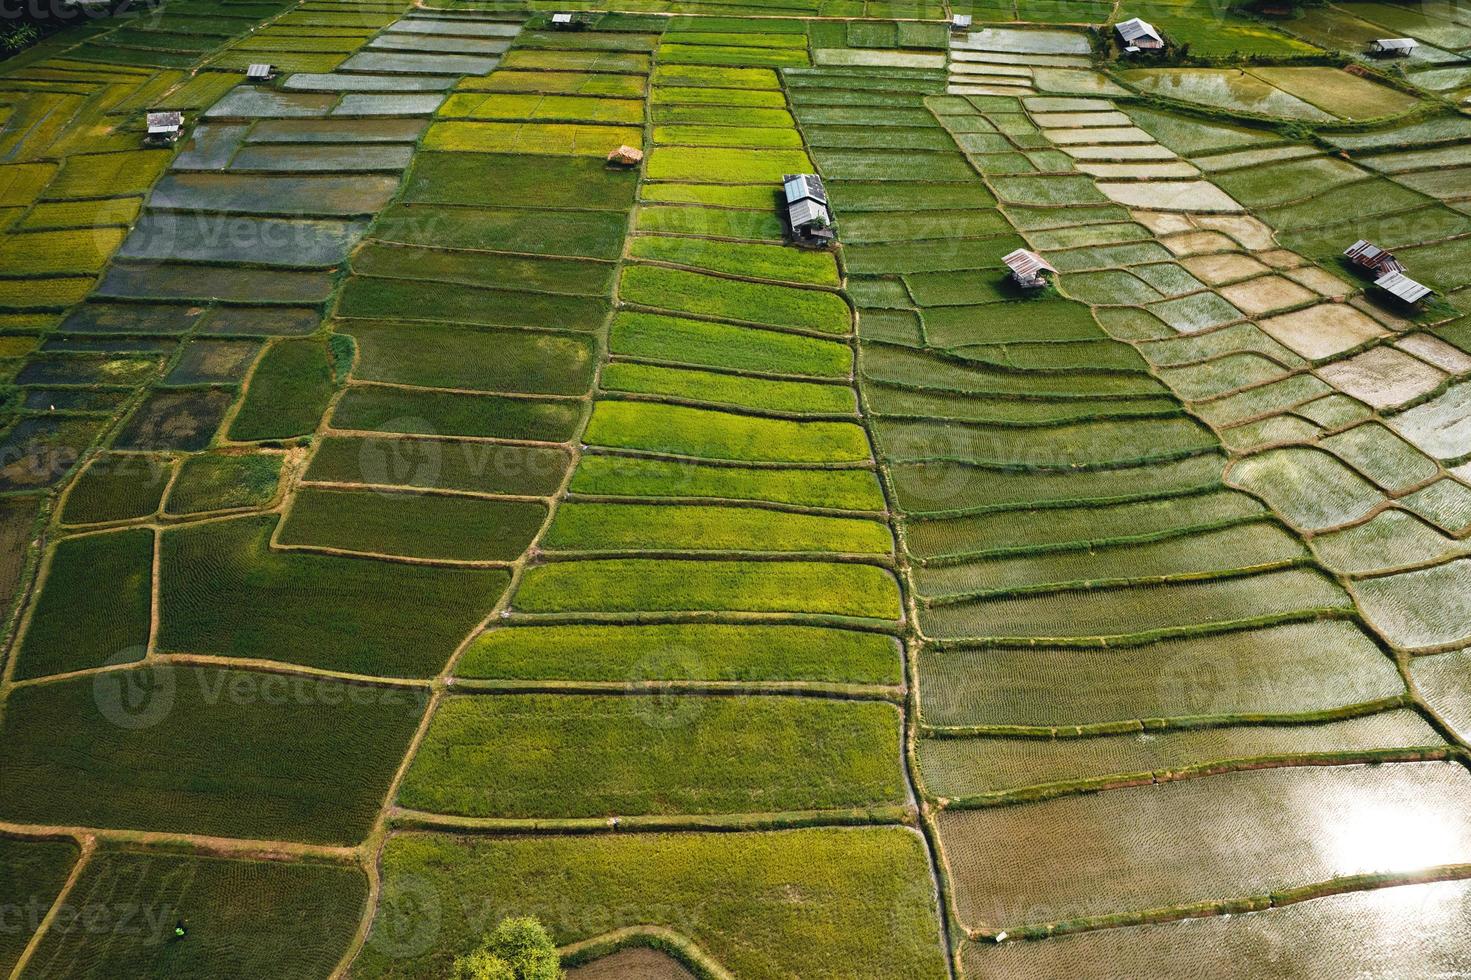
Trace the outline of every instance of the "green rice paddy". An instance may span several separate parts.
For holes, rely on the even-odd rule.
[[[1466,276],[1471,215],[1471,31],[1451,9],[1339,0],[1286,15],[1177,0],[1142,11],[1072,0],[591,3],[563,30],[549,5],[317,0],[172,0],[62,28],[0,64],[0,861],[0,969],[15,976],[444,977],[503,916],[538,916],[575,976],[903,978],[1230,974],[1244,964],[1305,975],[1455,973],[1466,911],[1471,559],[1471,336]],[[781,180],[821,176],[835,244],[794,248]],[[1342,255],[1360,237],[1389,250],[1434,296],[1407,306]],[[113,906],[137,903],[142,931],[76,929],[68,910]],[[1166,36],[1162,55],[1120,53],[1112,23],[1139,14]],[[1023,248],[1053,267],[1040,291],[1020,287],[1004,259]],[[147,112],[182,112],[178,143],[146,142]],[[1407,58],[1373,58],[1369,41],[1403,35],[1419,42]]]

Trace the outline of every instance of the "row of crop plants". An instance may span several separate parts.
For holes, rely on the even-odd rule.
[[[563,42],[557,58],[597,57],[601,70],[576,76],[548,65],[548,79],[582,78],[577,100],[542,97],[577,126],[612,117],[642,125],[625,143],[650,150],[629,233],[616,269],[616,307],[607,324],[595,395],[570,482],[501,616],[468,642],[397,791],[396,832],[381,853],[385,895],[426,880],[446,900],[440,938],[413,959],[413,970],[435,969],[473,939],[479,915],[538,914],[559,942],[607,942],[620,925],[666,930],[736,975],[942,976],[945,970],[922,841],[904,827],[903,715],[894,702],[902,668],[894,633],[903,617],[884,502],[852,385],[851,319],[834,256],[783,247],[776,203],[781,174],[812,169],[773,65],[807,61],[805,24],[679,23],[657,37],[657,21],[609,16]],[[385,905],[356,967],[369,976],[401,970],[387,941],[407,924]],[[477,113],[517,112],[519,95],[488,95]],[[624,116],[623,96],[648,76],[648,97]],[[502,91],[523,72],[500,71],[486,87]]]
[[[1066,438],[1078,416],[1053,415],[1048,432],[1010,418],[1006,434],[965,438],[950,425],[933,465],[965,459],[985,502],[971,496],[936,520],[910,518],[904,525],[923,631],[934,640],[920,657],[921,718],[934,738],[920,743],[920,774],[941,810],[937,821],[960,924],[976,938],[1078,934],[1075,938],[962,949],[966,969],[1010,975],[1046,974],[1103,954],[1141,963],[1250,943],[1271,925],[1212,929],[1185,953],[1167,927],[1092,930],[1221,908],[1260,909],[1273,888],[1317,895],[1329,879],[1370,870],[1412,880],[1427,866],[1464,861],[1467,834],[1456,814],[1468,787],[1460,764],[1418,761],[1456,755],[1436,717],[1415,709],[1396,666],[1360,624],[1343,584],[1323,573],[1287,518],[1223,484],[1228,454],[1281,436],[1248,426],[1266,417],[1264,376],[1229,382],[1254,359],[1292,371],[1305,365],[1272,331],[1244,322],[1243,308],[1264,314],[1335,294],[1335,278],[1274,247],[1266,225],[1219,205],[1219,193],[1100,98],[993,95],[929,99],[929,107],[999,198],[1007,221],[1061,270],[1059,291],[1086,300],[1106,332],[1075,332],[1041,313],[1049,298],[985,307],[973,293],[942,309],[948,355],[959,337],[986,339],[1011,328],[1004,356],[973,366],[1029,377],[1028,399],[1055,401],[1062,378],[1116,383],[1129,374],[1162,395],[1171,389],[1227,441],[1221,447],[1200,421],[1174,413],[1189,441],[1172,442],[1165,418],[1109,410],[1084,440]],[[1413,854],[1384,839],[1376,847],[1321,819],[1326,806],[1351,826],[1383,818],[1383,838],[1439,835]],[[1376,903],[1360,897],[1332,901],[1283,920],[1286,929],[1314,928]],[[931,306],[942,302],[905,278],[931,347]],[[1180,119],[1180,140],[1220,138],[1211,125]],[[1263,278],[1226,299],[1212,285]],[[1271,854],[1249,843],[1270,825]],[[1333,389],[1319,385],[1294,400],[1324,399]],[[1357,764],[1373,759],[1403,760],[1383,769]],[[1393,808],[1410,795],[1419,808]]]
[[[445,297],[457,280],[486,272],[412,253],[385,266],[382,243],[357,244],[376,216],[407,192],[399,184],[436,111],[468,68],[487,73],[520,25],[481,18],[399,17],[401,5],[351,8],[316,0],[291,13],[301,34],[332,36],[339,56],[266,85],[243,85],[239,73],[202,72],[211,90],[167,72],[115,84],[107,153],[66,155],[19,221],[64,219],[63,186],[132,195],[81,202],[117,208],[120,231],[98,264],[91,296],[63,317],[61,300],[7,316],[7,328],[28,330],[41,345],[17,369],[42,445],[65,450],[54,423],[91,426],[60,464],[25,486],[56,484],[98,435],[106,448],[86,454],[58,500],[37,589],[5,667],[6,821],[26,837],[9,839],[4,901],[45,911],[56,894],[88,909],[118,893],[139,898],[138,922],[126,931],[75,931],[59,918],[33,943],[34,918],[0,948],[5,970],[27,955],[26,975],[142,975],[161,971],[218,972],[227,956],[240,972],[305,977],[330,973],[358,932],[369,890],[356,846],[380,818],[385,792],[425,714],[428,682],[371,684],[321,672],[389,677],[432,677],[503,592],[510,573],[492,563],[412,561],[417,548],[435,555],[447,520],[478,550],[499,525],[397,508],[404,487],[466,488],[470,504],[532,481],[560,480],[568,450],[509,438],[445,443],[440,455],[398,435],[431,411],[392,403],[400,392],[443,407],[446,429],[530,425],[540,413],[565,443],[582,406],[513,401],[439,398],[431,385],[375,385],[354,405],[351,366],[371,364],[372,342],[330,332],[323,306],[361,301],[363,278],[401,267]],[[186,108],[189,137],[176,151],[137,151],[135,110],[162,104]],[[375,537],[371,559],[352,541],[315,539],[337,527],[314,498],[338,488],[362,535],[422,532],[400,548]],[[421,337],[442,328],[444,345],[469,332],[426,306],[404,311]],[[212,859],[136,849],[158,838],[212,841]],[[436,180],[431,159],[413,180],[431,197]],[[351,295],[339,289],[348,251],[355,252]],[[21,151],[44,159],[66,145],[33,143]],[[353,430],[318,433],[350,409]],[[78,255],[64,242],[26,255]],[[331,72],[358,49],[375,59]],[[501,259],[503,278],[522,275],[518,258]],[[298,523],[272,543],[285,511]],[[30,501],[25,540],[42,498]],[[98,833],[72,842],[73,827]]]
[[[979,941],[1124,924],[1152,911],[1255,896],[1276,885],[1315,884],[1352,870],[1353,860],[1303,860],[1320,845],[1319,808],[1326,797],[1365,814],[1419,785],[1437,821],[1452,814],[1466,790],[1460,766],[1413,762],[1385,771],[1356,766],[1184,778],[1265,764],[1439,758],[1450,752],[1441,733],[1412,709],[1396,665],[1355,622],[1351,598],[1261,501],[1223,485],[1227,456],[1211,430],[1186,412],[1149,360],[1112,336],[1138,337],[1143,310],[1086,306],[1054,294],[1022,300],[1006,281],[999,257],[1025,241],[1062,267],[1061,290],[1119,287],[1090,272],[1114,267],[1122,253],[1156,300],[1191,295],[1190,277],[1127,210],[1096,189],[1094,176],[1048,133],[1120,125],[1112,107],[1081,98],[927,97],[938,82],[893,68],[822,72],[844,91],[844,130],[825,106],[796,112],[831,191],[859,317],[860,387],[896,499],[921,640],[915,659],[922,735],[915,754],[945,866],[966,969],[1022,976],[1087,957],[1087,941],[1007,944],[996,954]],[[1283,857],[1269,860],[1250,843],[1267,823]],[[1251,803],[1262,794],[1294,801],[1269,816]],[[1198,853],[1201,837],[1231,842]]]
[[[1407,128],[1326,137],[1365,158],[1365,167],[1259,130],[1128,106],[1127,115],[1108,99],[1032,98],[1026,106],[1042,133],[1095,182],[1096,193],[1078,184],[1078,203],[1112,200],[1131,206],[1133,222],[1112,227],[1098,224],[1029,236],[1065,274],[1066,292],[1093,305],[1113,334],[1133,341],[1165,382],[1216,430],[1234,455],[1229,481],[1265,499],[1292,528],[1306,535],[1320,561],[1347,580],[1371,623],[1397,648],[1431,652],[1465,645],[1463,617],[1447,596],[1462,592],[1468,571],[1461,540],[1471,528],[1471,498],[1455,421],[1465,401],[1471,357],[1453,344],[1458,334],[1442,308],[1419,316],[1359,292],[1355,273],[1338,255],[1359,237],[1394,248],[1402,262],[1457,303],[1460,284],[1449,271],[1465,248],[1466,217],[1433,197],[1455,202],[1455,171],[1446,176],[1443,195],[1424,196],[1436,187],[1401,177],[1429,173],[1422,157],[1454,162],[1465,129],[1445,120],[1409,127],[1448,146],[1404,154],[1382,154]],[[1455,724],[1465,723],[1445,683],[1446,661],[1416,660],[1409,670],[1423,674]]]

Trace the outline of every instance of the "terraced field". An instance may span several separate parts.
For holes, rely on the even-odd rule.
[[[574,30],[558,29],[546,1],[171,0],[154,10],[90,18],[0,65],[0,614],[0,862],[0,965],[9,976],[445,977],[504,916],[538,917],[572,977],[1451,976],[1471,969],[1461,928],[1471,906],[1471,291],[1471,31],[1453,11],[1347,0],[1280,20],[1173,1],[1149,12],[1173,46],[1158,62],[1115,61],[1106,26],[1135,12],[1087,0],[582,3]],[[839,244],[794,248],[781,204],[784,174],[821,175]],[[1358,238],[1383,246],[1436,294],[1418,308],[1396,303],[1340,254]],[[1024,294],[1002,259],[1022,247],[1056,268],[1046,289]],[[183,112],[177,145],[145,146],[145,112]],[[1359,52],[1384,34],[1420,43],[1393,70]],[[644,154],[632,167],[605,162],[622,145]]]

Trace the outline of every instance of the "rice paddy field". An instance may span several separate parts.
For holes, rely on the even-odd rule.
[[[1282,16],[1179,0],[1135,8],[1086,0],[579,0],[569,29],[548,0],[167,0],[143,10],[94,11],[0,66],[0,972],[13,977],[445,977],[504,916],[537,916],[572,978],[1395,977],[1467,973],[1471,830],[1471,22],[1449,7],[1341,0]],[[821,176],[836,243],[796,247],[781,186],[788,173]],[[1360,238],[1386,249],[1431,295],[1407,305],[1342,254]],[[1122,55],[1112,24],[1148,17],[1169,42],[1160,56]],[[1022,290],[1003,259],[1023,248],[1052,267],[1043,289]],[[182,113],[177,143],[145,139],[153,111]],[[1368,53],[1380,36],[1417,42],[1403,59]]]

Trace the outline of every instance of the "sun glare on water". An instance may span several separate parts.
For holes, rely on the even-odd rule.
[[[1412,871],[1465,860],[1464,847],[1460,839],[1465,825],[1436,807],[1407,803],[1376,803],[1342,810],[1328,816],[1324,822],[1325,839],[1340,874],[1351,874]]]

